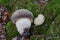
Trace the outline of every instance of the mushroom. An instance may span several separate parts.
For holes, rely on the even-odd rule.
[[[42,25],[44,23],[45,19],[44,15],[43,14],[39,14],[38,17],[37,16],[34,20],[34,24],[37,25]]]
[[[21,36],[26,38],[27,37],[30,35],[29,30],[31,28],[31,24],[33,21],[34,16],[33,16],[32,12],[28,11],[30,10],[24,9],[20,9],[18,10],[17,10],[13,13],[11,17],[11,21],[16,25],[17,30]]]

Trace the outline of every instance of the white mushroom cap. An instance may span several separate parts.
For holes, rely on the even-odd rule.
[[[33,20],[34,17],[33,16],[32,12],[28,11],[30,10],[24,9],[18,9],[20,10],[16,10],[13,14],[12,13],[11,20],[14,24],[16,21],[17,20],[21,18],[29,18]]]
[[[46,18],[42,15],[44,14],[39,14],[37,18],[35,18],[34,23],[36,25],[40,25],[44,23],[45,19]]]

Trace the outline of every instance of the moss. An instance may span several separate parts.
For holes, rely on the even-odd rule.
[[[11,22],[8,22],[6,25],[7,34],[8,40],[12,40],[11,39],[19,34],[16,29],[15,25]]]
[[[55,22],[54,20],[55,24],[55,26],[58,33],[59,35],[60,33],[60,16],[59,15],[55,18]]]

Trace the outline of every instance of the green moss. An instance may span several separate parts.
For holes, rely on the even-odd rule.
[[[18,35],[18,33],[15,26],[12,22],[8,22],[6,25],[7,34],[8,40],[10,40],[14,37]]]
[[[55,26],[58,33],[59,35],[60,33],[60,15],[59,15],[55,18],[55,22],[54,20],[55,24]]]

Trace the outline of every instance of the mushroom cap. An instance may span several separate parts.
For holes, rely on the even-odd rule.
[[[44,15],[43,14],[39,14],[37,18],[35,18],[34,23],[36,25],[42,25],[44,23],[45,19]]]
[[[32,12],[28,11],[30,10],[24,9],[21,9],[17,10],[12,14],[11,19],[13,23],[17,22],[15,21],[21,18],[28,18],[33,20],[34,17],[33,16]]]

